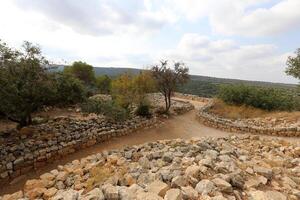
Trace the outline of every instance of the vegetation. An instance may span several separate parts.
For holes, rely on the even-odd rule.
[[[43,106],[48,105],[62,105],[71,104],[83,101],[86,96],[86,89],[80,80],[68,73],[58,73],[54,71],[49,67],[49,63],[43,56],[40,47],[29,42],[25,42],[20,50],[11,49],[6,43],[0,41],[0,93],[0,115],[10,120],[18,123],[20,128],[32,123],[32,113],[38,110]]]
[[[126,109],[129,109],[132,105],[134,103],[138,105],[147,105],[146,96],[146,94],[155,91],[155,82],[152,76],[149,72],[139,72],[141,73],[135,76],[126,73],[122,75],[121,75],[116,79],[112,81],[111,88],[111,93],[113,98],[116,103]]]
[[[229,105],[218,99],[215,99],[214,102],[213,106],[210,108],[209,112],[210,112],[219,116],[222,116],[226,118],[233,119],[237,119],[256,118],[258,117],[263,118],[270,117],[280,119],[280,118],[284,118],[285,120],[296,121],[300,118],[300,112],[294,111],[296,112],[284,111],[269,111],[244,105],[240,106],[233,105]]]
[[[119,106],[119,105],[112,101],[101,101],[93,99],[89,99],[81,105],[81,108],[83,112],[88,113],[102,114],[106,116],[109,119],[115,121],[122,121],[126,120],[129,116],[129,114],[128,110],[125,109]]]
[[[111,85],[111,81],[112,81],[110,77],[106,75],[102,75],[97,77],[96,78],[96,86],[101,94],[108,94],[110,93]]]
[[[157,86],[157,88],[162,95],[164,96],[165,102],[165,111],[167,114],[169,110],[171,105],[171,97],[173,93],[179,85],[182,85],[188,81],[189,77],[188,73],[189,69],[182,63],[176,62],[174,65],[174,69],[171,69],[168,65],[168,61],[161,61],[160,65],[156,65],[152,67],[151,71],[154,79],[155,79]]]
[[[249,86],[241,85],[224,85],[220,87],[218,97],[226,103],[230,105],[240,105],[238,106],[244,105],[262,109],[270,111],[273,110],[286,110],[290,111],[299,109],[299,99],[294,93],[279,89]]]
[[[52,104],[60,104],[62,105],[73,104],[84,101],[86,97],[86,90],[82,82],[78,79],[74,77],[69,74],[63,73],[54,73],[53,76],[53,89],[53,93],[52,97],[53,101]]]
[[[70,66],[65,67],[64,69],[64,73],[70,74],[82,81],[85,85],[90,86],[95,84],[95,73],[93,68],[94,67],[84,62],[78,61],[76,62],[75,62]]]
[[[144,117],[151,117],[150,106],[147,104],[141,104],[141,106],[140,104],[135,112],[136,115]]]
[[[286,72],[287,74],[292,76],[298,79],[300,79],[300,48],[298,48],[295,53],[296,55],[295,57],[289,56],[287,61],[287,65]]]
[[[0,71],[0,113],[15,122],[19,123],[20,126],[26,126],[32,122],[31,114],[49,101],[49,96],[51,88],[51,81],[47,73],[46,67],[49,62],[42,56],[40,48],[28,42],[24,42],[21,50],[14,50],[10,48],[4,43],[0,43],[0,58],[1,56]]]

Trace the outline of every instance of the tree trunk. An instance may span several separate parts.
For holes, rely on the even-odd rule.
[[[165,111],[167,114],[168,110],[168,102],[167,93],[164,93],[165,103]]]

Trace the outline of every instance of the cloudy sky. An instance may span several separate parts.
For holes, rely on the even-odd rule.
[[[0,0],[0,38],[13,46],[19,46],[25,40],[38,43],[49,60],[59,63],[65,62],[69,63],[76,60],[82,60],[99,67],[127,67],[144,68],[162,59],[168,59],[172,61],[183,61],[189,66],[192,74],[231,78],[292,83],[296,83],[296,80],[283,74],[287,57],[300,47],[300,0],[87,0]]]

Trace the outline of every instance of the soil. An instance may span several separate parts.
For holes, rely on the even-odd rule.
[[[122,137],[112,139],[108,142],[97,144],[89,148],[78,151],[52,163],[49,163],[47,166],[43,167],[36,171],[33,171],[25,175],[19,177],[8,184],[4,185],[0,188],[0,195],[11,193],[18,191],[22,189],[26,180],[31,179],[38,178],[42,174],[51,170],[57,168],[57,165],[63,165],[74,160],[82,158],[92,154],[98,153],[104,150],[107,150],[121,148],[132,145],[140,144],[153,141],[167,139],[174,139],[178,138],[189,139],[195,137],[202,137],[206,136],[215,137],[222,137],[230,135],[231,133],[219,130],[213,128],[207,127],[199,123],[196,119],[196,115],[197,109],[194,110],[182,115],[172,117],[166,120],[163,126],[161,127],[144,130],[139,131]],[[196,101],[189,100],[197,108],[204,105],[204,103]],[[281,138],[293,142],[300,142],[300,138]],[[266,137],[272,137],[270,136],[263,136]]]

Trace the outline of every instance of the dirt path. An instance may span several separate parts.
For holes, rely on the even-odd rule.
[[[145,130],[140,131],[129,135],[118,138],[114,138],[107,142],[100,144],[95,145],[89,148],[73,153],[62,159],[49,164],[42,168],[37,171],[31,172],[16,179],[9,184],[5,185],[0,188],[0,195],[16,192],[22,188],[25,182],[29,179],[37,178],[42,174],[51,170],[57,168],[57,165],[63,165],[73,160],[82,158],[92,154],[111,149],[121,148],[128,145],[133,145],[140,144],[153,141],[167,139],[173,139],[178,138],[189,139],[193,137],[201,137],[205,136],[220,137],[227,136],[232,133],[222,131],[202,125],[196,120],[195,116],[197,108],[205,104],[200,102],[194,101],[189,101],[195,105],[196,109],[189,112],[183,115],[175,116],[170,119],[166,120],[164,125],[161,127]],[[300,138],[283,138],[290,141],[296,141],[300,142]]]

